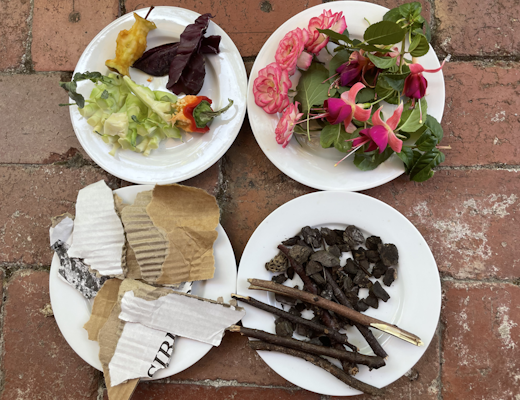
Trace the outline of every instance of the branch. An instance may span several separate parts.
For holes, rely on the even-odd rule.
[[[350,348],[354,351],[357,351],[357,347],[348,342],[347,336],[340,333],[336,330],[332,329],[313,321],[297,316],[273,306],[264,303],[251,297],[238,295],[239,294],[232,294],[231,297],[257,308],[266,311],[290,321],[296,324],[301,324],[316,332],[323,334],[335,341]]]
[[[232,332],[240,332],[242,335],[255,338],[270,343],[306,352],[317,355],[323,355],[338,359],[368,366],[371,369],[377,369],[385,365],[384,359],[380,357],[363,355],[359,353],[343,350],[343,351],[328,347],[314,345],[307,342],[301,341],[294,339],[281,337],[264,331],[242,327],[237,325],[232,325],[228,330]]]
[[[253,350],[274,351],[301,358],[325,370],[346,384],[355,389],[371,395],[383,395],[385,391],[372,386],[358,380],[349,375],[339,368],[324,358],[293,349],[288,349],[284,347],[271,344],[259,341],[250,341],[249,345]]]
[[[367,342],[373,351],[376,355],[381,357],[386,358],[388,355],[381,345],[377,340],[370,330],[370,329],[363,325],[356,322],[353,323],[359,331],[364,337]],[[327,281],[331,286],[335,296],[339,303],[353,310],[353,307],[348,300],[344,293],[338,285],[333,278],[331,272],[326,268],[324,268],[325,277]]]
[[[248,289],[265,290],[285,295],[317,306],[343,316],[353,321],[366,326],[372,327],[399,338],[415,345],[420,346],[424,344],[419,337],[396,326],[366,315],[360,313],[347,307],[325,299],[315,294],[308,293],[301,290],[292,288],[269,281],[257,279],[247,279],[251,285]]]

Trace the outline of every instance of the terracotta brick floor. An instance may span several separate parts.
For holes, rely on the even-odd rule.
[[[451,53],[452,61],[445,66],[446,106],[442,124],[446,135],[442,145],[452,145],[444,164],[430,181],[420,184],[409,182],[403,177],[363,193],[387,203],[405,215],[422,232],[436,259],[442,280],[443,298],[441,317],[436,334],[422,359],[403,377],[388,387],[386,399],[445,399],[520,400],[520,145],[517,141],[520,134],[520,6],[517,1],[422,0],[423,8],[433,30],[433,47],[441,59]],[[67,110],[56,106],[67,99],[57,82],[68,78],[85,46],[102,28],[123,13],[150,5],[172,5],[215,14],[215,21],[233,38],[249,70],[264,41],[280,24],[303,9],[318,4],[320,0],[260,0],[239,2],[232,0],[166,0],[161,3],[122,0],[78,2],[62,0],[14,0],[1,2],[0,49],[0,134],[3,140],[0,155],[0,272],[2,279],[0,392],[3,399],[101,399],[106,397],[102,375],[82,361],[66,343],[53,318],[43,311],[50,301],[48,284],[51,255],[47,236],[50,216],[73,211],[78,189],[103,178],[114,189],[128,184],[104,172],[87,157],[74,135]],[[230,238],[238,261],[252,232],[269,213],[292,198],[315,191],[288,178],[271,164],[255,142],[247,117],[235,143],[216,165],[185,183],[205,189],[219,198],[223,225]],[[228,333],[220,347],[212,349],[198,364],[167,380],[139,384],[133,399],[330,399],[295,387],[272,371],[247,345],[243,337]],[[389,8],[402,3],[396,0],[374,1]]]

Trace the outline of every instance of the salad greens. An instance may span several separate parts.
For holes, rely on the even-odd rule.
[[[172,111],[171,104],[177,102],[177,96],[170,93],[159,91],[154,91],[144,86],[138,85],[129,78],[111,72],[105,76],[98,72],[87,72],[85,73],[76,73],[71,82],[60,82],[60,86],[68,91],[70,98],[76,101],[80,114],[87,119],[87,123],[93,127],[95,133],[99,134],[105,142],[113,146],[110,154],[114,155],[119,148],[141,153],[147,157],[153,149],[158,148],[160,141],[166,138],[181,138],[180,129],[171,125]],[[77,93],[77,82],[89,80],[96,84],[91,93],[89,99],[85,100],[81,94]]]

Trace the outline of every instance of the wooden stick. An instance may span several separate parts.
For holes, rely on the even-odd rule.
[[[340,333],[336,330],[332,329],[313,321],[297,316],[273,306],[264,303],[251,297],[238,295],[239,294],[232,294],[231,297],[257,308],[266,311],[290,321],[296,324],[301,324],[316,332],[324,334],[333,340],[352,349],[353,351],[357,351],[357,347],[348,342],[348,337]]]
[[[366,326],[373,327],[386,333],[390,334],[417,346],[425,345],[419,337],[396,326],[358,312],[345,306],[339,304],[325,299],[317,295],[302,291],[302,290],[292,288],[269,281],[257,279],[247,279],[251,285],[248,289],[261,290],[265,290],[285,295],[317,306],[328,310]]]
[[[275,351],[297,357],[301,358],[317,366],[322,368],[349,386],[368,394],[373,395],[383,395],[385,391],[360,381],[349,375],[339,368],[322,357],[313,355],[305,352],[292,349],[288,349],[284,347],[260,341],[250,341],[249,346],[254,350],[271,351]]]
[[[376,355],[381,357],[386,358],[388,355],[377,340],[370,330],[370,329],[363,325],[356,322],[353,322],[354,325],[365,338],[367,342],[373,351]],[[344,293],[335,281],[330,272],[327,268],[324,268],[325,277],[327,281],[331,286],[334,294],[339,303],[353,310],[353,307],[348,300]]]
[[[307,352],[316,355],[324,355],[341,360],[345,360],[353,363],[366,365],[371,369],[377,369],[385,365],[384,359],[380,357],[363,355],[359,353],[345,350],[341,351],[333,348],[315,345],[306,342],[274,335],[264,331],[242,327],[237,325],[233,325],[227,329],[232,332],[240,332],[242,335],[255,338],[269,343]]]
[[[314,294],[318,294],[318,289],[315,283],[306,274],[303,267],[294,260],[290,255],[290,251],[285,245],[279,245],[278,249],[283,252],[290,262],[291,265],[298,274],[304,283],[306,290]],[[361,324],[354,322],[354,325],[365,339],[376,355],[385,358],[389,355],[384,350],[370,330],[370,329]],[[331,328],[334,328],[334,322],[328,312],[324,311],[320,317],[325,325]],[[350,368],[352,371],[356,371],[354,369]]]

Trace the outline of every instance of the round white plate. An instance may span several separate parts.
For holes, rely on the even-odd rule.
[[[71,120],[76,134],[82,146],[90,157],[102,168],[113,175],[130,182],[145,184],[157,183],[162,184],[178,182],[188,179],[204,171],[217,162],[232,144],[242,125],[246,108],[247,77],[241,55],[229,36],[216,23],[210,22],[206,35],[221,35],[219,55],[206,55],[206,76],[200,95],[206,96],[213,100],[212,106],[215,111],[228,104],[228,99],[232,99],[234,104],[229,110],[215,119],[210,126],[210,131],[204,134],[183,134],[183,141],[169,138],[161,142],[160,146],[147,157],[129,150],[118,150],[115,156],[110,155],[111,146],[103,142],[100,136],[94,133],[92,128],[80,114],[76,106],[70,106]],[[105,64],[105,60],[114,58],[118,33],[124,29],[130,29],[135,20],[132,13],[128,13],[111,23],[96,36],[83,52],[74,72],[98,71],[104,74],[109,72]],[[187,25],[192,23],[201,14],[181,8],[161,6],[154,9],[148,18],[156,23],[157,29],[150,31],[147,37],[147,49],[163,44],[177,41]],[[155,90],[167,91],[166,86],[169,77],[154,77],[151,83],[147,81],[150,76],[132,67],[129,74],[135,82]],[[78,82],[78,92],[88,99],[94,84],[89,81]],[[144,18],[149,8],[135,11]]]
[[[260,147],[273,164],[284,173],[300,183],[321,190],[333,190],[356,191],[377,187],[394,179],[404,172],[403,162],[395,155],[373,171],[360,171],[349,158],[334,168],[335,163],[346,155],[333,148],[324,149],[317,144],[309,145],[304,137],[300,140],[301,146],[293,138],[285,149],[275,141],[275,128],[282,114],[266,114],[263,109],[256,105],[253,93],[253,85],[259,71],[275,60],[274,56],[280,40],[290,31],[296,28],[307,28],[310,18],[319,16],[325,10],[330,10],[334,13],[342,11],[345,17],[349,33],[352,38],[361,38],[368,25],[364,18],[373,23],[381,20],[388,9],[378,5],[359,1],[335,1],[312,7],[298,14],[287,21],[274,32],[264,45],[256,58],[250,75],[247,104],[248,116],[255,137]],[[444,80],[442,72],[431,74],[426,72],[424,75],[428,82],[427,98],[428,112],[440,122],[443,114],[445,97]],[[437,68],[440,64],[431,46],[430,51],[418,60],[426,69]],[[383,110],[385,118],[389,117],[395,108],[387,104]],[[291,79],[293,83],[292,90],[297,87],[298,71]]]
[[[56,321],[60,330],[68,343],[79,356],[93,367],[102,370],[98,355],[99,351],[99,343],[88,339],[87,331],[83,329],[84,324],[89,320],[91,312],[91,303],[84,298],[81,294],[58,276],[59,259],[55,254],[51,264],[50,281],[50,293],[51,303]],[[221,296],[227,301],[231,299],[230,294],[236,291],[236,262],[231,244],[220,223],[217,228],[218,237],[214,244],[215,270],[214,278],[207,281],[198,281],[193,283],[192,294],[214,300]],[[169,367],[159,370],[152,379],[161,379],[178,373],[190,367],[204,356],[212,347],[211,345],[180,337],[175,342],[175,350],[171,358]],[[124,203],[133,203],[136,194],[142,191],[154,189],[152,185],[128,186],[114,191],[122,198]]]
[[[246,246],[239,265],[237,288],[238,294],[251,296],[261,301],[274,305],[274,297],[262,291],[248,290],[248,277],[270,280],[273,274],[265,269],[264,264],[278,253],[277,246],[284,240],[298,234],[303,226],[345,229],[347,225],[355,225],[363,231],[365,237],[372,235],[380,236],[385,243],[395,243],[399,252],[398,277],[391,287],[383,286],[391,297],[386,303],[380,301],[378,309],[369,309],[366,314],[396,325],[419,336],[425,345],[418,347],[373,329],[374,334],[389,355],[385,367],[370,371],[362,365],[356,378],[377,387],[384,387],[404,375],[420,359],[433,337],[439,318],[441,302],[440,280],[436,264],[428,245],[415,227],[399,212],[379,200],[357,193],[334,191],[314,193],[299,197],[283,205],[268,216],[255,231]],[[290,382],[307,390],[326,395],[343,396],[360,394],[320,368],[298,358],[274,352],[259,351],[260,356],[275,371]],[[246,314],[242,321],[244,326],[275,333],[274,317],[267,312],[239,303],[245,307]],[[351,342],[359,348],[361,353],[374,354],[356,330],[351,327],[346,331]],[[361,288],[360,297],[365,297],[369,291]]]

